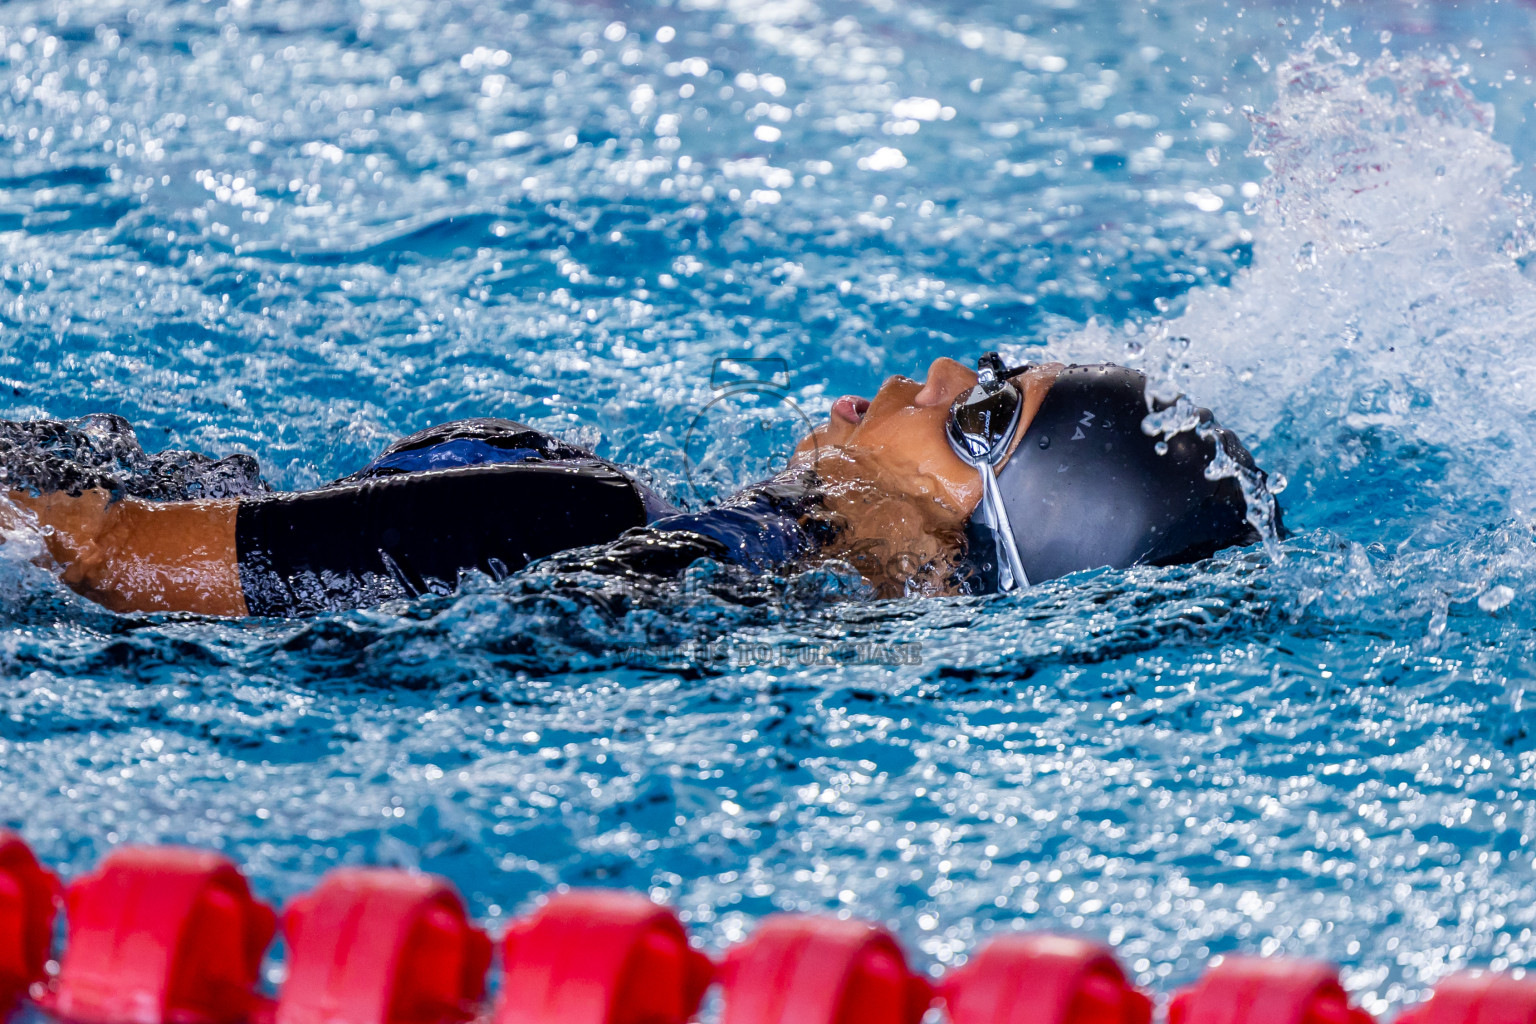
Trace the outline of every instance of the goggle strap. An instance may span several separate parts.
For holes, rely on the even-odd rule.
[[[986,525],[992,530],[995,553],[998,564],[999,591],[1006,592],[1030,586],[998,486],[995,474],[990,464],[983,462],[978,468],[981,474],[983,483],[983,494],[982,505],[986,515]]]
[[[978,369],[990,369],[996,379],[1005,380],[1032,369],[1034,364],[1028,363],[1022,364],[1012,367],[1007,367],[999,353],[995,351],[989,351],[982,354],[978,360]]]

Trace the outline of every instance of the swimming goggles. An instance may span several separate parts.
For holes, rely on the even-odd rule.
[[[983,485],[982,501],[973,517],[990,530],[998,560],[998,589],[1003,592],[1030,586],[1004,506],[996,476],[996,466],[1006,457],[1019,430],[1024,402],[1022,391],[1009,378],[1028,369],[1024,367],[1007,370],[997,352],[987,352],[978,359],[978,382],[957,397],[951,407],[947,423],[947,434],[951,446],[961,460],[979,470]]]

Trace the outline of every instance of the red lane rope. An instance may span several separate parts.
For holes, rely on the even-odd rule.
[[[39,865],[32,851],[17,837],[0,829],[0,1005],[13,1005],[32,983],[43,977],[50,950],[54,922],[61,895],[58,879]]]
[[[676,913],[636,894],[604,890],[563,892],[510,925],[501,941],[502,985],[495,1007],[484,1006],[492,942],[468,917],[460,896],[444,878],[388,869],[337,868],[288,906],[280,924],[288,947],[287,976],[275,1000],[259,993],[259,969],[279,919],[253,895],[240,868],[221,854],[173,847],[120,848],[65,890],[19,838],[0,829],[0,1021],[25,1000],[75,1024],[608,1024],[685,1024],[696,1015],[710,986],[719,986],[721,1024],[916,1024],[937,1004],[951,1024],[1150,1024],[1153,1001],[1129,981],[1109,948],[1076,937],[1016,933],[992,940],[935,986],[912,970],[894,936],[878,925],[809,915],[773,915],[717,963],[693,947]],[[1302,960],[1233,957],[1219,962],[1169,1003],[1168,1024],[1376,1024],[1369,1013],[1351,1004],[1335,966]],[[1429,1000],[1402,1013],[1399,1024],[1536,1024],[1536,983],[1498,974],[1459,974],[1442,981]],[[55,915],[66,912],[67,940],[54,977],[48,973]]]

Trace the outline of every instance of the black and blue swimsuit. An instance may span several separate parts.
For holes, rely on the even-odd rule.
[[[679,573],[698,558],[708,557],[761,570],[792,563],[813,553],[822,539],[812,520],[813,490],[805,480],[777,480],[751,488],[722,505],[697,512],[683,512],[608,461],[512,420],[475,419],[440,425],[402,439],[360,471],[315,491],[241,499],[236,519],[239,573],[249,612],[254,615],[303,615],[455,590],[463,573],[477,570],[499,579],[557,551],[607,544],[611,549],[594,553],[594,563],[650,575]]]

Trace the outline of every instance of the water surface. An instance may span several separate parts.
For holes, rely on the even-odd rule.
[[[1293,539],[1195,567],[1088,574],[1011,598],[870,603],[834,571],[745,605],[719,599],[703,566],[676,600],[619,613],[520,581],[475,583],[458,597],[294,623],[111,616],[28,564],[25,536],[0,548],[0,818],[69,874],[123,842],[189,842],[229,851],[273,900],[296,895],[336,863],[402,864],[447,874],[494,925],[558,884],[629,886],[676,905],[711,948],[736,940],[773,909],[833,911],[888,921],[924,968],[958,963],[987,932],[1017,927],[1069,929],[1115,942],[1137,979],[1165,993],[1234,950],[1334,958],[1372,1010],[1400,1004],[1456,966],[1525,964],[1534,922],[1531,662],[1536,657],[1531,232],[1531,9],[1515,4],[1343,8],[1206,2],[998,4],[821,0],[486,4],[311,1],[300,3],[13,3],[0,8],[0,401],[9,418],[121,413],[148,447],[254,454],[274,486],[302,489],[354,470],[394,437],[456,416],[512,415],[640,467],[670,496],[697,504],[725,483],[687,478],[689,428],[721,393],[719,358],[782,361],[775,388],[713,407],[704,458],[765,406],[823,416],[832,397],[995,345],[1017,356],[1131,361],[1212,406],[1280,476]],[[779,441],[747,433],[745,473],[774,467]],[[848,663],[799,665],[806,643]]]

